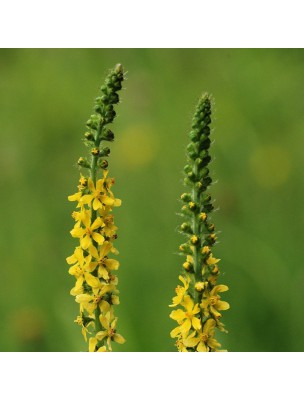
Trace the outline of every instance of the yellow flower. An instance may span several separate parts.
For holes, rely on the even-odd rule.
[[[222,346],[214,338],[216,322],[212,319],[208,319],[204,325],[202,330],[198,330],[197,332],[194,332],[185,339],[183,340],[183,344],[187,347],[191,347],[193,348],[197,346],[196,350],[199,352],[208,352],[210,348],[214,350]]]
[[[100,341],[105,340],[103,339],[107,338],[107,344],[110,351],[112,351],[111,342],[112,341],[122,344],[125,343],[125,339],[121,335],[116,333],[116,329],[117,319],[116,317],[111,323],[111,313],[107,312],[105,316],[101,315],[99,317],[100,322],[102,326],[105,330],[104,331],[100,331],[96,334],[96,338]]]
[[[90,248],[90,252],[92,255],[96,260],[97,261],[93,261],[92,260],[91,265],[94,270],[98,265],[98,276],[102,277],[104,280],[108,280],[110,278],[109,273],[109,271],[116,270],[119,268],[119,263],[117,260],[113,259],[109,259],[107,256],[112,247],[112,243],[105,241],[100,248],[99,251],[93,246]]]
[[[217,259],[213,257],[212,253],[211,253],[208,258],[206,262],[207,264],[207,265],[211,266],[209,265],[213,265],[219,262],[220,260],[221,259]]]
[[[80,238],[80,244],[83,249],[87,249],[89,247],[93,245],[92,240],[96,242],[100,245],[104,242],[104,238],[100,233],[96,232],[94,232],[100,228],[100,227],[104,226],[104,224],[101,218],[99,216],[91,225],[91,219],[89,213],[86,213],[82,221],[85,227],[86,228],[77,227],[71,230],[70,234],[71,232],[72,237]]]
[[[91,194],[84,195],[80,201],[84,204],[89,204],[93,201],[92,205],[94,210],[103,209],[106,205],[111,206],[120,205],[121,203],[120,199],[115,199],[111,192],[109,197],[106,193],[107,191],[105,187],[105,177],[107,174],[107,170],[104,173],[104,178],[97,181],[95,186],[91,178],[88,179],[88,186],[91,192]]]
[[[230,308],[230,307],[229,303],[225,301],[221,301],[219,296],[218,293],[227,291],[229,289],[228,286],[224,285],[217,285],[208,293],[209,292],[204,293],[204,298],[201,303],[201,307],[203,310],[205,316],[210,316],[210,312],[215,318],[218,318],[222,316],[218,311],[226,310]]]
[[[102,298],[107,293],[115,290],[115,286],[112,284],[102,284],[102,286],[96,289],[92,289],[93,294],[83,293],[76,295],[75,301],[80,304],[80,310],[82,313],[85,309],[91,316],[98,306],[100,310],[103,314],[104,313],[108,312],[110,308],[110,304]]]
[[[192,326],[195,330],[199,330],[201,327],[201,323],[199,318],[194,316],[200,312],[200,308],[198,304],[194,304],[194,302],[188,294],[184,299],[181,305],[185,307],[186,311],[184,311],[181,309],[175,310],[171,312],[170,317],[181,325],[171,331],[171,337],[176,337],[181,333],[182,335],[187,334]]]
[[[193,244],[197,244],[199,240],[198,236],[194,235],[191,237],[191,241]]]
[[[109,214],[110,210],[109,211],[107,206],[104,210],[99,210],[101,216],[105,225],[104,225],[103,229],[103,233],[105,237],[111,238],[115,235],[117,230],[117,226],[114,225],[114,218],[112,214]]]
[[[83,257],[83,250],[79,247],[77,247],[74,252],[74,254],[66,259],[69,264],[75,264],[69,268],[69,273],[74,276],[77,280],[75,286],[71,289],[70,294],[74,296],[83,293],[83,281],[91,281],[91,276],[88,272],[92,272],[90,261],[91,261],[91,256]]]
[[[208,246],[203,246],[201,253],[205,255],[206,255],[210,253],[210,247]]]
[[[183,284],[184,285],[183,287],[179,285],[177,287],[175,290],[177,295],[172,299],[172,304],[168,306],[170,307],[174,307],[180,304],[182,301],[189,287],[190,279],[191,278],[187,277],[187,282],[185,279],[181,274],[179,277],[179,279]]]
[[[205,221],[207,218],[207,214],[203,212],[203,213],[200,214],[200,219],[201,217],[202,221]]]

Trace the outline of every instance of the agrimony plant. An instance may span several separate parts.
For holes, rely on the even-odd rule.
[[[76,278],[76,283],[70,292],[79,305],[79,314],[74,321],[81,326],[85,341],[89,338],[89,351],[95,352],[112,351],[111,342],[124,343],[125,339],[116,332],[117,319],[115,315],[113,306],[119,304],[119,300],[117,287],[118,279],[114,272],[119,269],[119,262],[111,256],[119,254],[114,246],[114,242],[117,237],[112,209],[121,205],[121,200],[115,198],[112,189],[115,179],[108,177],[108,162],[106,158],[110,155],[110,147],[104,146],[104,142],[114,142],[114,133],[107,126],[113,122],[116,115],[114,107],[119,101],[118,91],[122,88],[122,82],[124,78],[123,68],[119,63],[109,74],[101,88],[101,95],[95,99],[94,112],[86,123],[87,130],[84,136],[84,144],[89,148],[89,158],[81,157],[78,161],[78,165],[84,172],[80,174],[80,178],[77,192],[67,198],[77,203],[76,210],[71,214],[76,223],[71,231],[72,236],[80,241],[73,254],[67,258],[67,263],[71,265],[68,272]]]
[[[220,294],[228,290],[228,286],[216,283],[220,273],[218,265],[220,260],[214,257],[212,250],[217,240],[217,236],[214,224],[212,223],[210,214],[214,208],[212,203],[210,194],[207,192],[212,180],[209,174],[208,166],[211,160],[209,152],[210,144],[211,102],[209,94],[204,94],[199,101],[192,122],[192,129],[189,135],[191,141],[187,148],[187,164],[184,169],[185,173],[184,183],[190,189],[180,197],[183,203],[181,214],[184,220],[179,229],[186,237],[186,241],[179,248],[180,254],[187,257],[183,265],[184,272],[178,277],[182,285],[178,285],[170,307],[179,307],[170,313],[170,317],[177,322],[178,326],[171,331],[171,337],[176,339],[176,344],[178,351],[187,352],[210,352],[219,351],[221,346],[215,337],[216,330],[225,331],[224,325],[221,321],[222,311],[229,309],[229,304],[221,299]]]

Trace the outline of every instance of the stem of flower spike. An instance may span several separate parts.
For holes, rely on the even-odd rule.
[[[90,175],[95,187],[96,187],[97,164],[98,157],[99,156],[92,155],[92,157],[90,169]],[[97,306],[94,313],[95,315],[95,334],[101,330],[102,328],[99,318],[100,314],[101,314],[99,306]],[[95,142],[95,148],[99,148],[101,140],[100,137],[103,126],[103,124],[100,124]],[[97,215],[97,211],[92,208],[91,221],[91,225],[95,220]],[[97,246],[97,242],[93,241],[94,245]],[[104,341],[102,341],[100,347],[102,346]]]

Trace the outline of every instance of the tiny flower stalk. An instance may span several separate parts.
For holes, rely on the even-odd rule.
[[[78,239],[79,243],[71,256],[67,258],[67,262],[70,266],[69,273],[76,278],[75,286],[69,291],[79,305],[79,314],[74,321],[81,327],[82,333],[90,352],[99,352],[112,351],[111,341],[123,344],[126,340],[116,331],[117,319],[114,314],[114,305],[119,304],[119,300],[117,287],[118,279],[115,273],[119,267],[119,262],[114,258],[118,253],[114,245],[117,228],[114,223],[113,208],[121,205],[121,200],[115,198],[112,189],[115,179],[108,177],[108,162],[106,158],[110,155],[110,149],[104,143],[114,141],[114,133],[107,126],[113,122],[116,114],[113,106],[119,102],[118,92],[122,87],[124,76],[122,67],[119,63],[109,74],[101,88],[101,95],[95,99],[94,112],[86,123],[87,129],[84,135],[84,144],[89,148],[89,158],[81,157],[78,161],[79,167],[84,171],[80,175],[78,190],[75,194],[69,196],[67,200],[76,202],[76,210],[72,214],[75,224],[71,232],[72,237]]]
[[[183,203],[181,214],[185,221],[180,225],[180,231],[186,236],[186,240],[179,248],[180,254],[186,257],[183,266],[184,273],[179,276],[180,283],[176,289],[176,295],[172,300],[170,307],[178,307],[170,313],[170,317],[177,322],[177,326],[171,332],[171,337],[176,339],[176,345],[179,352],[209,352],[220,351],[221,345],[215,338],[216,329],[226,332],[224,325],[221,321],[222,311],[229,309],[229,304],[221,299],[220,294],[228,290],[228,286],[216,283],[220,273],[218,265],[220,260],[213,255],[212,248],[216,244],[217,238],[215,227],[211,220],[210,214],[214,209],[208,189],[212,182],[208,166],[211,160],[209,152],[210,144],[211,102],[208,94],[204,94],[199,101],[192,122],[192,129],[189,135],[191,140],[187,148],[187,164],[184,169],[185,175],[184,183],[189,189],[180,196]]]

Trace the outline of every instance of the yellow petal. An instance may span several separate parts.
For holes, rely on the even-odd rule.
[[[181,326],[180,325],[180,330],[182,334],[187,334],[189,331],[191,327],[191,321],[188,319],[187,318]]]
[[[91,255],[96,259],[100,258],[99,257],[98,251],[93,245],[91,246],[90,246],[88,250]]]
[[[78,296],[77,294],[75,301],[78,303],[87,303],[92,300],[92,296],[88,294],[79,294]]]
[[[186,309],[188,312],[192,311],[194,304],[194,303],[190,296],[188,295],[186,295],[183,300],[182,304]]]
[[[115,333],[113,337],[113,340],[118,343],[121,344],[125,343],[126,340],[119,334],[117,334]]]
[[[104,179],[99,179],[96,183],[96,189],[98,192],[102,192],[104,189],[103,185],[104,183]]]
[[[89,273],[85,273],[85,275],[84,273],[85,279],[87,283],[87,284],[93,288],[98,288],[101,284],[98,278],[96,277],[95,277]]]
[[[180,326],[179,326],[175,328],[170,332],[170,336],[173,338],[174,338],[181,334],[180,330]]]
[[[96,345],[98,341],[96,337],[91,337],[89,340],[89,352],[94,352],[96,347]]]
[[[72,255],[66,258],[67,263],[69,264],[73,264],[77,262],[77,260],[75,256],[75,254]]]
[[[230,307],[229,303],[225,301],[219,301],[221,300],[217,301],[216,306],[217,309],[220,310],[226,310],[230,308]]]
[[[202,341],[201,340],[197,347],[197,351],[200,352],[208,352],[208,348],[207,348],[205,343]]]
[[[193,314],[196,314],[200,312],[200,308],[199,304],[195,304],[195,305],[192,311]]]
[[[103,236],[100,234],[96,232],[93,232],[92,235],[93,240],[99,244],[99,245],[103,244],[104,240],[105,240]]]
[[[105,262],[106,267],[110,269],[111,270],[117,270],[119,267],[119,262],[117,260],[111,259],[107,259]]]
[[[224,292],[229,290],[228,286],[226,285],[218,285],[214,287],[211,292],[211,295],[215,295],[220,292]]]
[[[213,330],[214,330],[216,323],[214,319],[211,318],[207,320],[204,325],[203,329],[203,333],[208,333]]]
[[[187,347],[194,347],[199,343],[200,339],[196,337],[191,337],[193,338],[187,338],[183,340],[183,344]]]
[[[99,228],[100,227],[105,225],[101,218],[99,217],[92,223],[91,228],[91,230],[95,230]]]
[[[100,255],[99,255],[101,259],[105,257],[104,256],[108,254],[112,247],[112,243],[108,242],[110,241],[105,241],[102,245],[100,249]]]
[[[116,207],[120,207],[122,203],[121,199],[115,199],[114,202],[113,206],[114,205]]]
[[[91,237],[90,236],[86,234],[83,238],[80,239],[80,244],[83,249],[87,249],[92,243]]]
[[[102,200],[103,204],[111,206],[114,204],[114,199],[113,199],[110,197],[106,196],[102,196]]]
[[[93,204],[93,208],[95,211],[101,208],[103,208],[103,206],[99,199],[98,198],[94,198]]]
[[[72,195],[68,196],[68,200],[71,201],[79,201],[79,200],[81,196],[81,192],[78,192]]]
[[[185,313],[183,310],[179,309],[177,310],[173,310],[170,314],[169,316],[174,320],[184,320],[182,319],[186,318]]]
[[[75,228],[70,231],[72,237],[79,238],[83,236],[85,232],[83,228]]]
[[[108,320],[105,316],[101,315],[99,317],[100,322],[104,329],[108,330],[110,325],[109,326],[109,322]]]
[[[87,204],[91,203],[91,202],[93,198],[93,196],[91,195],[86,195],[82,196],[82,197],[80,201],[81,204]]]
[[[99,276],[101,276],[104,280],[108,280],[109,278],[109,276],[108,272],[103,266],[99,266],[98,271]]]
[[[106,352],[106,348],[107,347],[103,346],[101,347],[96,351],[99,352]]]
[[[95,187],[93,182],[91,178],[88,178],[88,186],[89,188],[92,192],[95,191]]]
[[[196,317],[193,317],[192,320],[192,325],[195,330],[199,330],[201,328],[201,324],[200,320]]]

